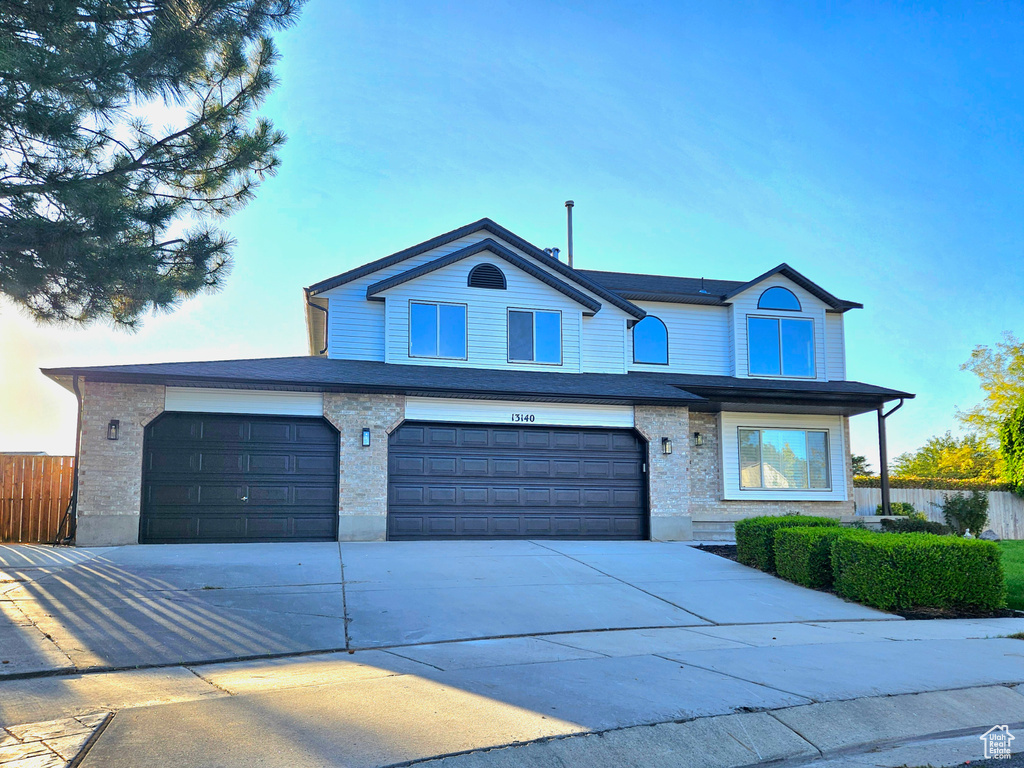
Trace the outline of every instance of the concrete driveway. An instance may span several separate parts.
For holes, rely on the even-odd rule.
[[[511,541],[336,544],[165,545],[91,549],[59,549],[30,546],[0,546],[0,676],[24,675],[43,671],[167,665],[327,650],[383,648],[444,641],[616,630],[801,622],[834,622],[895,618],[825,594],[801,588],[683,544],[640,542],[555,542]]]

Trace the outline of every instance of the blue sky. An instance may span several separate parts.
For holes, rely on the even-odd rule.
[[[1024,234],[1020,71],[1024,71],[1024,11],[1014,5],[649,3],[378,3],[311,0],[297,27],[279,36],[281,84],[263,110],[289,137],[280,174],[266,182],[251,205],[223,224],[238,240],[235,270],[223,292],[191,301],[174,314],[150,318],[140,333],[37,327],[6,304],[0,306],[0,450],[73,451],[74,399],[36,372],[40,366],[305,354],[301,287],[486,215],[541,246],[564,246],[564,200],[573,198],[578,267],[745,280],[785,260],[837,295],[866,304],[846,316],[849,377],[919,393],[890,423],[890,451],[898,454],[955,425],[954,411],[981,399],[974,377],[957,369],[975,344],[992,344],[1023,315],[1024,271],[1018,266]],[[877,454],[873,415],[854,419],[853,450]]]

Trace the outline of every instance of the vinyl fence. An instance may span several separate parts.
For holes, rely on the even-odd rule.
[[[55,539],[72,494],[74,467],[74,456],[31,456],[0,454],[0,543],[47,543]]]
[[[989,499],[989,519],[988,528],[994,531],[1001,539],[1024,539],[1024,499],[1009,492],[987,492]],[[930,520],[944,522],[940,506],[945,495],[956,493],[956,491],[929,489],[903,489],[891,488],[891,502],[909,502],[917,510],[927,515]],[[856,487],[854,497],[858,514],[875,514],[876,506],[881,503],[881,490],[877,488]]]

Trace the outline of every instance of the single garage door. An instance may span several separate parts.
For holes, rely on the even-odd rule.
[[[335,540],[337,532],[338,472],[338,437],[336,431],[321,418],[165,413],[145,429],[142,512],[140,542],[146,543],[302,541]]]
[[[393,540],[472,538],[544,538],[639,539],[647,537],[644,483],[645,445],[629,430],[492,426],[407,422],[391,434],[389,441],[388,537]]]

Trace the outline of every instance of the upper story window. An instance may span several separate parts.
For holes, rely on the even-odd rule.
[[[745,489],[795,489],[830,490],[828,431],[780,429],[757,429],[739,428],[740,488]]]
[[[440,358],[467,359],[467,305],[423,302],[410,302],[409,328],[410,356]]]
[[[769,288],[762,293],[758,302],[758,308],[763,309],[792,311],[801,311],[801,306],[799,301],[793,292],[783,287],[776,286]]]
[[[756,376],[778,376],[800,378],[812,378],[816,376],[814,341],[814,325],[811,319],[778,318],[747,316],[749,373]]]
[[[508,362],[528,362],[548,364],[561,364],[561,313],[556,311],[522,310],[510,309],[508,313]]]
[[[633,353],[634,363],[661,364],[668,364],[668,333],[664,322],[654,315],[648,315],[633,326]]]
[[[468,286],[476,288],[504,290],[507,286],[505,277],[503,273],[497,266],[487,263],[483,263],[474,267],[470,272],[468,278]]]

